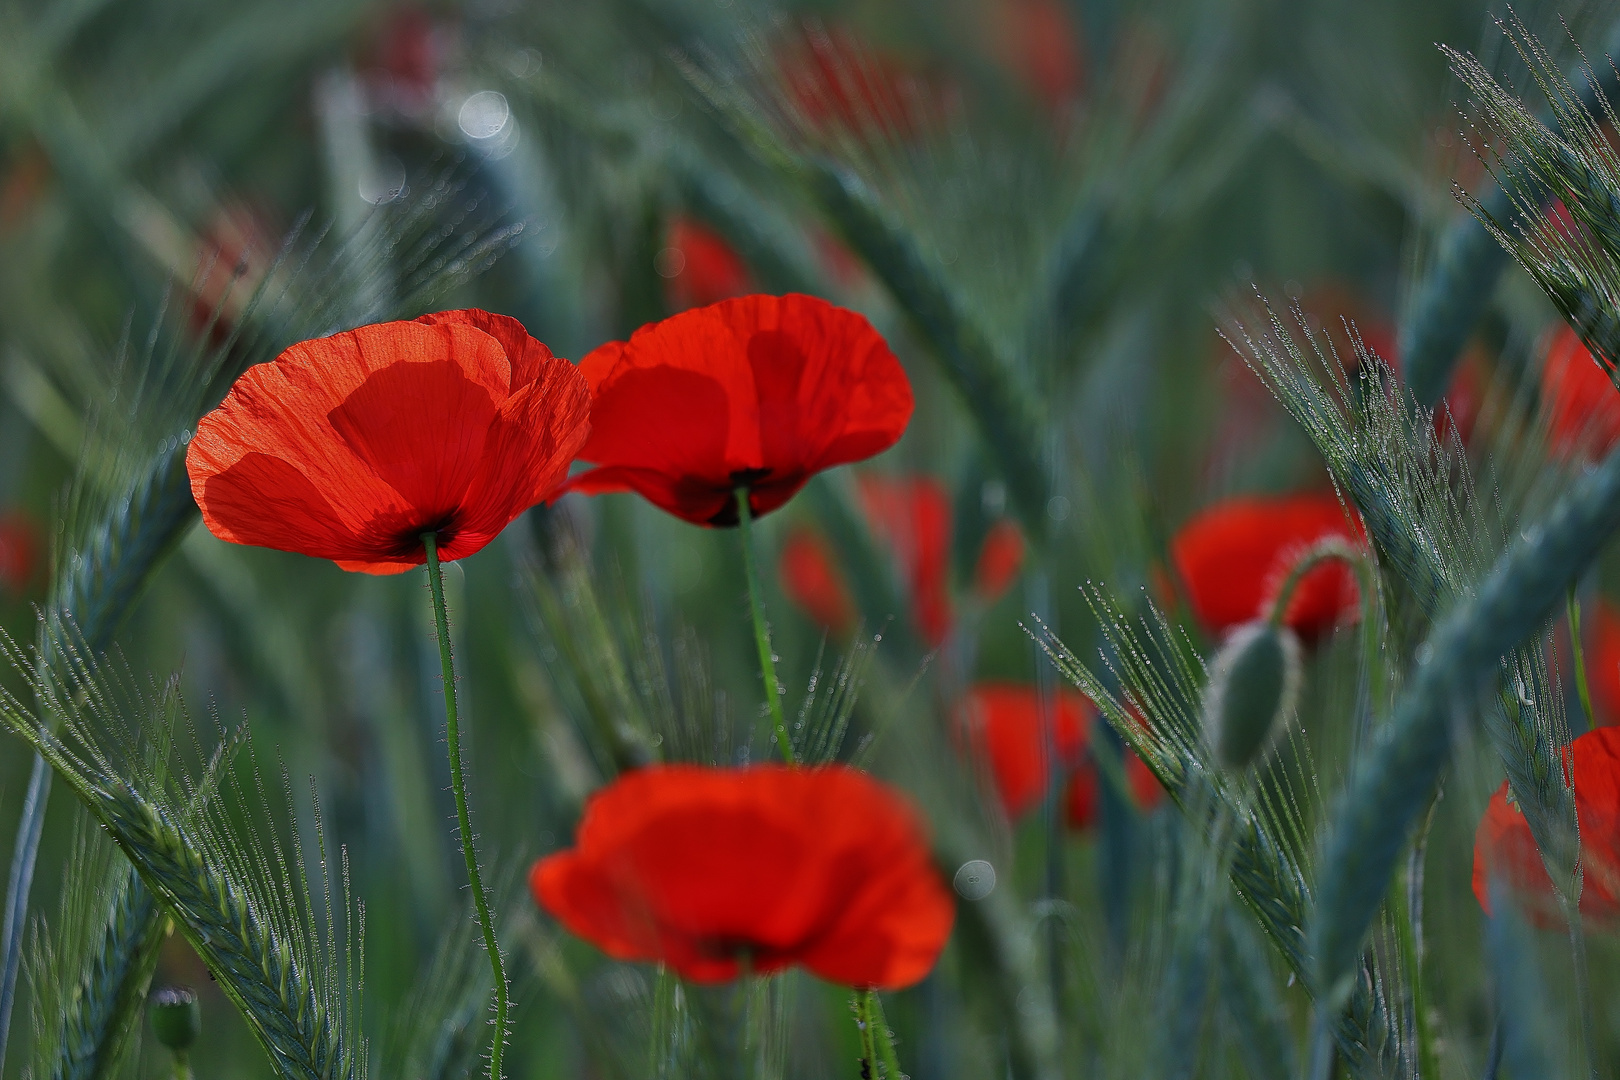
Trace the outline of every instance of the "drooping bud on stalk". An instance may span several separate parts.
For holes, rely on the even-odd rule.
[[[195,992],[186,987],[170,986],[154,991],[149,1000],[149,1019],[154,1034],[161,1045],[170,1050],[174,1057],[173,1076],[178,1080],[190,1080],[189,1050],[200,1034],[201,1028],[200,1006]]]
[[[1301,675],[1301,645],[1292,630],[1266,618],[1242,625],[1229,635],[1214,659],[1203,703],[1205,735],[1220,767],[1239,773],[1264,754],[1284,726],[1297,700]]]

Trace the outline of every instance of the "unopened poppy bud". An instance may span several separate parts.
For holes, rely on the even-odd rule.
[[[1205,735],[1220,767],[1240,773],[1265,752],[1295,706],[1301,678],[1300,642],[1292,630],[1267,620],[1258,620],[1242,625],[1227,638],[1214,660],[1203,703]]]
[[[201,1028],[200,1008],[195,992],[186,987],[164,987],[151,994],[149,1009],[151,1027],[159,1042],[168,1049],[177,1053],[183,1053],[191,1047],[199,1035]]]

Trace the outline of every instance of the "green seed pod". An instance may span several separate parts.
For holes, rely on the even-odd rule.
[[[149,1016],[152,1029],[159,1042],[169,1050],[182,1053],[189,1049],[200,1034],[201,1026],[200,1006],[195,992],[186,987],[165,987],[154,992],[149,999]]]
[[[1301,645],[1291,629],[1259,619],[1238,628],[1229,635],[1214,658],[1203,704],[1205,736],[1219,765],[1230,772],[1241,772],[1266,753],[1295,707],[1301,678]]]

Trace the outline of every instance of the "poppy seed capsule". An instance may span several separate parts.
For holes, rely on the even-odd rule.
[[[159,1042],[170,1051],[184,1052],[191,1047],[199,1035],[201,1027],[200,1007],[195,992],[186,987],[164,987],[151,994],[149,1009],[151,1027]]]
[[[1227,638],[1214,659],[1204,701],[1205,736],[1220,767],[1239,773],[1264,754],[1295,706],[1301,679],[1301,645],[1293,630],[1258,619],[1239,627]]]

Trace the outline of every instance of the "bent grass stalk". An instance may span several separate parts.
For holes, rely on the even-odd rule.
[[[759,581],[754,550],[748,488],[739,486],[735,491],[738,513],[738,522],[751,615],[768,707],[782,758],[789,766],[797,763],[781,701],[761,588]]]
[[[436,533],[422,533],[441,661],[444,690],[448,752],[462,851],[477,914],[491,966],[496,1000],[496,1032],[490,1055],[490,1080],[502,1080],[501,1064],[507,1030],[508,986],[479,867],[466,799],[459,731],[459,720],[455,687],[455,673]]]

